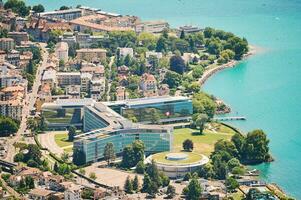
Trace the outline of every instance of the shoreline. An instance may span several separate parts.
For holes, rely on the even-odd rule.
[[[263,51],[263,48],[255,46],[249,45],[249,49],[250,49],[248,53],[244,55],[242,59],[238,61],[239,60],[232,60],[225,64],[221,65],[219,65],[215,67],[204,72],[204,73],[200,79],[198,81],[202,87],[205,83],[210,77],[223,70],[228,68],[232,68],[234,67],[242,61],[258,53]]]

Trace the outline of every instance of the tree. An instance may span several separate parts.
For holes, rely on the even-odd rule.
[[[136,170],[135,168],[136,173],[140,174],[144,174],[145,170],[145,165],[143,161],[139,161],[136,166]]]
[[[183,29],[180,34],[180,39],[185,39],[185,31]]]
[[[73,141],[76,134],[76,127],[72,126],[71,125],[68,129],[68,139],[69,141]]]
[[[40,13],[45,11],[45,9],[43,5],[39,4],[34,6],[33,6],[32,10],[37,13]]]
[[[27,187],[27,188],[31,189],[35,188],[34,179],[30,176],[26,176],[25,179],[25,183]]]
[[[80,174],[85,175],[86,172],[84,168],[80,168],[79,171]]]
[[[65,61],[61,59],[59,62],[59,69],[63,71],[63,70],[65,67]]]
[[[155,198],[156,197],[156,193],[158,193],[158,186],[155,182],[151,182],[151,183],[148,189],[147,188],[147,192],[150,196],[151,197]]]
[[[139,140],[135,140],[132,144],[125,147],[123,151],[122,161],[121,165],[126,168],[130,168],[136,166],[139,161],[143,161],[144,159],[144,151],[145,147],[143,142]]]
[[[59,163],[55,162],[53,167],[53,171],[56,172],[58,172],[58,164]]]
[[[175,56],[177,55],[173,56],[170,59],[170,69],[173,71],[178,73],[179,74],[183,74],[185,72],[186,68],[185,62],[184,61],[181,56]]]
[[[156,165],[153,159],[152,163],[147,166],[146,172],[149,176],[151,178],[152,182],[156,183],[156,184],[159,188],[162,184],[162,181],[160,175],[160,174]]]
[[[235,157],[238,158],[238,152],[235,146],[232,142],[225,140],[219,140],[214,146],[214,151],[215,153],[220,152],[227,152],[231,157]]]
[[[7,10],[8,9],[13,9],[11,10],[19,15],[19,16],[24,17],[28,15],[29,15],[30,7],[27,7],[24,1],[20,0],[9,0],[4,4],[4,8]]]
[[[154,108],[150,108],[152,109],[149,109],[150,116],[150,120],[152,124],[158,124],[160,121],[160,114],[158,110]]]
[[[135,177],[132,182],[132,186],[134,191],[138,192],[139,190],[139,182],[138,177],[136,174]]]
[[[202,177],[206,179],[209,179],[214,177],[214,173],[212,164],[210,163],[208,163],[206,164],[200,168],[199,173],[200,177]]]
[[[128,176],[125,183],[124,187],[124,191],[128,194],[132,194],[133,192],[133,186],[129,176]]]
[[[162,37],[160,37],[157,42],[156,47],[156,52],[166,52],[168,50],[167,46],[167,42],[166,38]]]
[[[204,69],[203,67],[199,66],[197,67],[195,67],[192,72],[192,76],[196,79],[201,77],[203,75]]]
[[[235,189],[239,187],[239,184],[236,179],[235,179],[231,177],[230,177],[226,179],[225,184],[227,188],[227,190],[231,192],[235,190]]]
[[[143,181],[142,192],[147,192],[147,191],[150,186],[152,181],[150,177],[146,172],[144,175]]]
[[[85,190],[84,188],[81,195],[82,199],[94,199],[94,190],[89,188],[85,188]]]
[[[204,126],[205,124],[208,120],[208,116],[205,114],[199,114],[197,118],[196,119],[195,124],[198,128],[199,126],[200,134],[203,134]]]
[[[168,198],[173,199],[175,197],[176,193],[175,187],[171,185],[170,184],[167,188],[166,194]]]
[[[61,158],[63,162],[67,162],[69,158],[69,154],[65,152],[63,152],[63,155],[62,153]]]
[[[114,161],[116,156],[115,155],[114,147],[113,143],[107,143],[104,149],[104,154],[103,152],[104,158],[107,162],[109,166],[110,164],[110,163],[113,159]]]
[[[183,149],[186,151],[192,151],[193,149],[193,144],[192,140],[188,139],[186,139],[183,143]]]
[[[227,167],[230,172],[232,172],[232,170],[236,167],[240,167],[240,162],[237,158],[233,158],[227,162]]]
[[[267,138],[265,133],[261,130],[255,130],[253,131],[248,133],[244,143],[243,150],[242,154],[243,154],[242,160],[246,162],[253,163],[258,163],[262,162],[267,161],[270,159],[269,149],[268,144],[269,144],[269,140]]]
[[[95,173],[93,172],[92,171],[89,175],[89,178],[93,180],[96,180],[97,177]]]
[[[163,83],[168,84],[169,88],[177,88],[181,83],[181,75],[177,73],[172,71],[168,71],[165,75],[163,82]]]
[[[27,161],[31,159],[36,162],[39,163],[41,163],[41,160],[42,154],[39,148],[36,144],[29,144],[28,147],[28,151],[26,155],[25,153],[25,160]]]
[[[3,137],[8,136],[12,134],[15,134],[18,130],[19,126],[17,122],[12,119],[8,117],[6,117],[0,116],[0,137]]]
[[[193,109],[194,113],[206,113],[210,120],[214,115],[217,107],[216,103],[214,101],[213,97],[208,95],[208,94],[201,92],[197,93],[195,93],[192,100],[193,102]]]
[[[183,180],[184,181],[189,181],[192,177],[191,173],[189,172],[185,174]]]
[[[189,185],[188,185],[186,190],[188,190],[185,193],[187,199],[190,200],[199,200],[202,193],[202,189],[197,179],[193,178],[189,183]]]
[[[64,5],[60,7],[59,10],[66,10],[71,9],[67,6]]]

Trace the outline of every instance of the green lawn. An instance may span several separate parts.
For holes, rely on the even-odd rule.
[[[202,158],[202,156],[198,154],[189,152],[183,152],[183,153],[188,155],[188,158],[183,160],[167,160],[165,156],[171,152],[163,152],[161,153],[155,154],[153,155],[153,159],[160,163],[173,164],[181,164],[194,163],[201,160]]]
[[[206,129],[203,135],[199,135],[199,131],[194,129],[187,128],[179,129],[175,129],[174,134],[174,142],[173,146],[175,151],[180,151],[183,149],[182,146],[183,141],[187,139],[191,139],[192,140],[194,144],[194,148],[193,152],[203,154],[209,156],[214,149],[214,145],[217,141],[221,139],[230,140],[232,136],[235,132],[231,129],[223,125],[215,123],[210,123],[211,127],[210,130]]]
[[[73,144],[73,143],[68,141],[68,134],[67,132],[65,133],[59,133],[55,134],[55,140],[56,144],[60,147],[65,147],[74,145]]]

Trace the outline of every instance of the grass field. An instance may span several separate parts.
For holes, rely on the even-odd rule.
[[[163,153],[154,154],[153,157],[154,160],[160,163],[171,164],[181,164],[194,163],[201,160],[203,156],[200,155],[195,153],[187,152],[182,152],[188,155],[188,158],[183,160],[168,160],[166,159],[166,155],[170,153],[168,152],[161,152]]]
[[[73,143],[68,141],[68,134],[67,132],[65,133],[59,133],[55,134],[55,141],[58,146],[63,148],[68,146],[72,146],[73,144]]]
[[[175,151],[180,151],[183,149],[182,146],[183,141],[187,139],[191,139],[194,143],[194,147],[193,152],[203,154],[209,156],[214,149],[214,145],[217,141],[222,139],[229,140],[231,139],[232,135],[236,134],[233,130],[223,125],[216,123],[210,123],[210,130],[208,129],[205,130],[203,135],[199,135],[199,130],[187,128],[179,129],[175,129],[174,134],[174,142],[173,146]]]

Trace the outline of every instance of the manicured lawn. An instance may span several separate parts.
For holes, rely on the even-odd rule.
[[[199,155],[199,154],[187,152],[183,152],[183,153],[188,155],[187,159],[181,160],[168,160],[166,159],[166,155],[170,153],[168,152],[162,152],[164,153],[160,153],[153,155],[153,159],[157,161],[157,162],[169,164],[181,164],[194,163],[202,159],[203,156]]]
[[[239,189],[236,193],[232,193],[230,196],[235,200],[240,200],[244,199],[244,195],[243,194]]]
[[[55,141],[58,146],[61,147],[71,146],[73,143],[68,141],[68,134],[66,133],[59,133],[55,135]]]
[[[230,140],[232,136],[235,132],[233,131],[229,128],[220,124],[215,123],[211,123],[210,126],[211,126],[210,130],[208,129],[205,130],[203,135],[199,135],[199,130],[192,129],[188,128],[179,129],[175,129],[174,134],[174,142],[173,146],[175,151],[180,151],[183,149],[182,146],[183,141],[187,139],[191,139],[194,143],[194,147],[193,152],[203,154],[209,156],[214,149],[214,145],[217,141],[222,139],[229,140]]]

